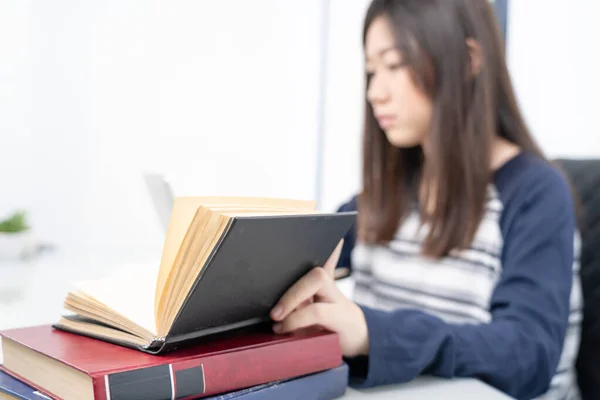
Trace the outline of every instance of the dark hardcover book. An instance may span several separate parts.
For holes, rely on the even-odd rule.
[[[92,337],[155,354],[166,352],[198,338],[269,321],[269,312],[286,290],[311,269],[324,264],[355,221],[356,213],[319,213],[312,208],[315,203],[299,201],[245,198],[192,198],[176,198],[167,232],[160,265],[155,268],[121,270],[102,281],[81,283],[65,297],[65,308],[75,315],[65,315],[53,326],[59,329]]]
[[[342,397],[345,393],[348,382],[348,366],[343,364],[338,367],[288,380],[276,381],[205,398],[207,400],[279,400],[283,399],[290,400],[332,400]],[[7,399],[13,400],[44,400],[49,398],[37,390],[5,372],[0,371],[0,399],[4,393]]]
[[[337,367],[324,371],[288,380],[273,382],[207,398],[207,400],[279,400],[283,399],[290,400],[331,400],[339,398],[345,394],[348,383],[348,367],[345,363]]]
[[[226,393],[271,382],[286,380],[338,367],[343,363],[338,337],[334,333],[313,329],[279,336],[264,328],[243,332],[228,332],[208,342],[189,346],[161,355],[154,355],[84,336],[58,330],[47,325],[1,331],[3,359],[2,370],[48,396],[64,399],[117,400],[157,400],[174,398],[183,399],[204,397]]]
[[[17,400],[44,400],[49,398],[37,390],[3,371],[0,370],[0,399]]]

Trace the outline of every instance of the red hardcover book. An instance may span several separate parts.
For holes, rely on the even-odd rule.
[[[203,343],[175,350],[164,355],[154,355],[92,338],[63,331],[45,325],[11,330],[1,332],[4,363],[2,370],[27,383],[51,397],[63,399],[92,399],[99,400],[140,399],[192,399],[231,391],[260,384],[304,375],[336,367],[342,364],[342,356],[337,335],[331,332],[314,330],[282,335],[272,333],[265,329],[245,332],[234,332],[207,340]]]

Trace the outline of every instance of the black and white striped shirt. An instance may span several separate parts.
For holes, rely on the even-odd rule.
[[[578,398],[574,365],[578,349],[581,318],[581,291],[578,272],[579,241],[570,191],[565,179],[554,167],[529,154],[520,154],[498,170],[489,188],[486,211],[470,248],[454,252],[438,261],[420,257],[421,242],[427,230],[421,228],[416,210],[403,221],[392,242],[385,246],[372,246],[357,242],[353,230],[347,235],[339,265],[350,266],[355,280],[354,299],[363,309],[369,330],[370,352],[368,360],[350,360],[353,386],[366,386],[407,381],[422,373],[448,377],[476,377],[514,397],[557,400]],[[355,198],[339,209],[345,211],[358,209]]]

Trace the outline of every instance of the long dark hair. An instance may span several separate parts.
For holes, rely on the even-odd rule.
[[[544,157],[530,134],[518,107],[505,59],[504,45],[496,17],[488,0],[373,0],[367,12],[364,25],[363,41],[372,22],[379,17],[387,18],[394,30],[397,48],[401,51],[416,84],[432,100],[433,108],[431,126],[427,140],[427,162],[420,146],[412,148],[398,148],[391,145],[376,120],[371,105],[366,102],[363,150],[363,191],[359,197],[358,236],[367,243],[383,243],[392,239],[400,222],[417,198],[423,223],[429,224],[429,232],[424,242],[423,253],[428,256],[439,257],[447,254],[450,250],[469,246],[482,218],[491,177],[490,165],[492,139],[497,135],[517,145],[524,151]],[[481,68],[474,74],[467,40],[473,40],[480,46]],[[425,207],[429,205],[433,205],[431,213]]]

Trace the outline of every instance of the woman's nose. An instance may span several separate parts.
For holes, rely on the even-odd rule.
[[[383,79],[377,75],[373,75],[368,83],[367,97],[370,103],[379,103],[387,101],[389,98],[389,93],[388,88]]]

